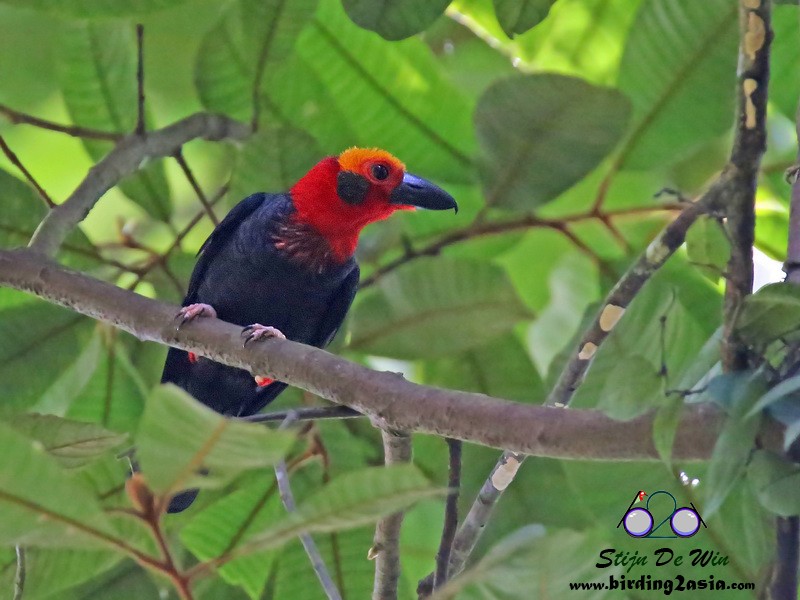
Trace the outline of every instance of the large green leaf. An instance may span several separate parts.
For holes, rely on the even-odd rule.
[[[432,486],[423,474],[413,465],[405,464],[385,467],[371,467],[347,473],[336,478],[298,506],[297,511],[278,523],[257,534],[239,549],[239,553],[248,553],[280,546],[302,532],[321,533],[350,529],[375,522],[381,517],[401,510],[422,499],[445,494],[445,489]]]
[[[77,420],[97,423],[117,431],[130,432],[134,431],[144,408],[147,390],[136,367],[131,362],[125,342],[128,335],[104,326],[98,330],[84,353],[93,353],[94,359],[91,376],[85,386],[77,393],[66,411],[66,415]],[[85,374],[79,372],[74,375],[78,377]]]
[[[0,463],[0,544],[7,545],[83,547],[106,545],[114,535],[113,529],[89,490],[61,468],[55,458],[48,455],[41,442],[34,441],[4,424],[0,424],[0,437],[3,441],[3,459]]]
[[[290,127],[265,128],[249,138],[239,153],[231,180],[230,197],[238,200],[258,191],[277,192],[287,190],[319,160],[321,153],[314,139],[304,131]]]
[[[585,534],[571,531],[556,531],[546,535],[542,525],[528,525],[503,540],[489,551],[480,561],[454,579],[432,596],[431,600],[446,600],[456,598],[522,598],[535,589],[544,597],[564,597],[570,581],[607,581],[607,574],[594,566],[597,554],[596,548]],[[601,598],[604,592],[582,596],[586,598]]]
[[[89,336],[91,324],[88,319],[71,311],[37,300],[31,300],[19,292],[8,289],[0,289],[0,338],[3,342],[0,346],[0,387],[2,394],[4,410],[28,408],[39,402],[57,379],[66,372],[80,354],[81,348]],[[31,369],[32,364],[38,368]]]
[[[131,26],[125,22],[81,23],[72,23],[60,37],[61,56],[58,65],[64,100],[71,117],[76,124],[101,130],[125,133],[132,131],[136,123],[137,115],[136,47]],[[170,193],[162,161],[146,166],[136,174],[120,183],[119,188],[153,217],[165,221],[173,214]],[[84,139],[84,145],[94,161],[102,158],[112,148],[109,143]]]
[[[498,21],[506,35],[512,37],[516,34],[521,34],[534,27],[546,17],[556,0],[493,0]]]
[[[800,514],[800,467],[784,458],[765,450],[756,450],[753,455],[747,468],[747,474],[749,481],[761,504],[770,511],[781,516],[791,516]]]
[[[451,0],[394,0],[390,2],[376,2],[372,0],[343,0],[342,3],[349,17],[359,26],[376,32],[386,39],[394,41],[403,39],[427,29],[436,19],[442,15],[449,4]]]
[[[623,134],[629,117],[630,105],[626,98],[615,90],[597,87],[576,78],[548,74],[508,78],[495,83],[482,96],[475,113],[476,127],[482,151],[481,170],[487,204],[496,206],[523,209],[532,209],[551,200],[581,179],[601,162],[617,143]]]
[[[744,306],[736,322],[738,333],[749,343],[765,344],[783,336],[787,336],[800,330],[800,286],[787,282],[771,284],[763,287],[756,293],[746,298]]]
[[[105,551],[68,549],[69,551],[47,548],[27,548],[25,552],[26,579],[24,587],[24,599],[29,600],[40,600],[58,598],[58,600],[87,600],[83,597],[73,597],[66,590],[98,576],[122,560],[121,554]],[[0,569],[0,589],[12,590],[16,569],[16,565]]]
[[[137,436],[137,456],[141,462],[142,472],[151,488],[158,493],[177,492],[183,487],[211,487],[220,486],[244,470],[257,469],[273,465],[283,457],[294,439],[293,435],[287,432],[272,431],[262,426],[224,417],[199,403],[182,390],[172,385],[155,387],[148,401]],[[197,472],[207,469],[207,474],[201,476]]]
[[[770,102],[775,104],[784,115],[794,121],[800,92],[800,48],[795,42],[800,34],[800,22],[798,21],[797,8],[789,6],[774,6],[772,16],[772,27],[774,34],[774,38],[770,51],[770,78],[775,84],[770,87]]]
[[[254,86],[258,69],[262,72],[276,68],[291,55],[297,36],[305,24],[313,14],[318,0],[239,0],[230,4],[217,23],[203,38],[195,67],[195,81],[201,101],[206,108],[248,121],[253,114]]]
[[[188,0],[0,0],[4,3],[12,6],[73,17],[118,17],[144,14],[166,9],[184,3]]]
[[[79,467],[125,442],[126,436],[109,431],[91,423],[86,423],[65,419],[50,415],[32,414],[23,414],[11,417],[7,423],[18,432],[42,444],[44,450],[59,460],[63,467]]]
[[[508,399],[540,403],[543,399],[544,389],[543,383],[526,350],[517,338],[510,333],[491,340],[484,345],[450,357],[424,362],[424,379],[426,383],[442,387],[476,392]]]
[[[750,458],[761,421],[761,415],[750,415],[753,407],[766,390],[766,383],[759,373],[740,372],[721,375],[709,383],[709,391],[727,410],[727,418],[713,450],[706,482],[707,503],[705,508],[708,514],[716,512],[739,481]]]
[[[582,407],[597,406],[616,418],[628,419],[660,405],[665,390],[672,390],[683,383],[684,374],[695,366],[698,354],[718,326],[721,315],[721,298],[717,289],[695,271],[689,269],[677,257],[652,278],[636,297],[597,352],[583,383],[575,394],[573,405]],[[666,368],[666,374],[660,376],[662,365]]]
[[[0,168],[0,195],[2,206],[0,213],[0,247],[5,248],[23,247],[27,245],[37,226],[48,210],[33,189],[15,177]],[[68,266],[84,269],[97,266],[97,252],[80,229],[75,229],[68,237],[61,249],[60,256]]]
[[[620,157],[621,164],[634,168],[649,168],[675,162],[696,146],[731,127],[735,93],[738,29],[738,4],[729,0],[706,0],[702,2],[675,2],[671,0],[647,0],[642,4],[627,41],[619,75],[619,89],[633,101],[633,125]]]
[[[470,105],[458,90],[448,80],[426,46],[421,41],[414,39],[389,45],[374,35],[355,26],[344,13],[339,0],[323,0],[315,18],[301,35],[297,48],[298,55],[316,74],[325,87],[328,97],[351,127],[356,137],[349,142],[364,146],[380,146],[395,154],[408,165],[409,169],[426,176],[451,181],[472,181],[472,156],[476,144],[469,119]]]
[[[508,331],[516,324],[533,316],[521,302],[501,269],[489,263],[441,258],[435,259],[422,259],[381,279],[378,285],[364,293],[354,309],[350,327],[349,348],[363,352],[404,359],[440,357],[478,346]]]

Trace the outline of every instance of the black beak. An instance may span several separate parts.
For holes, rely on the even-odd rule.
[[[391,204],[409,205],[432,210],[441,210],[454,209],[457,214],[458,205],[452,196],[434,184],[424,179],[409,173],[405,173],[402,182],[390,193],[390,200]]]

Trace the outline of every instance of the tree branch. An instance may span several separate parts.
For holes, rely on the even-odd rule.
[[[400,574],[400,534],[404,513],[402,511],[382,518],[377,524],[373,544],[368,556],[375,559],[375,574],[372,600],[395,600],[398,596],[398,585]],[[409,434],[381,429],[386,465],[400,464],[410,462],[412,454],[411,438]]]
[[[317,546],[309,532],[303,532],[298,536],[305,551],[311,563],[313,569],[326,595],[329,600],[343,600],[341,595],[329,573]],[[279,495],[286,510],[289,514],[296,512],[296,505],[289,479],[289,473],[285,460],[280,460],[274,467]],[[280,429],[284,429],[296,420],[294,415],[290,413],[283,422]]]
[[[30,249],[48,256],[53,256],[71,230],[83,220],[103,194],[125,177],[137,171],[145,161],[174,155],[185,143],[198,138],[216,141],[224,139],[243,140],[251,133],[250,128],[246,125],[222,115],[207,113],[196,113],[165,128],[140,135],[129,135],[122,139],[109,154],[91,168],[88,174],[66,201],[52,209],[45,217],[35,232],[29,245]]]
[[[740,20],[741,24],[737,94],[738,104],[734,141],[728,168],[734,179],[726,201],[727,224],[731,246],[731,254],[727,268],[722,349],[721,353],[724,371],[744,370],[748,365],[747,347],[737,340],[734,331],[736,319],[743,299],[753,291],[753,248],[755,236],[755,196],[761,159],[766,149],[766,117],[769,74],[769,53],[772,37],[770,22],[770,0],[742,0],[740,6]]]
[[[4,138],[0,135],[0,149],[11,163],[17,167],[30,184],[35,188],[39,195],[48,207],[51,208],[55,206],[55,204],[52,199],[23,164],[18,157],[7,144]]]
[[[173,322],[178,307],[148,298],[64,268],[27,250],[0,251],[0,284],[23,290],[124,330],[141,339],[196,352],[215,361],[267,375],[357,410],[395,430],[424,432],[533,455],[561,458],[612,460],[655,460],[658,456],[651,438],[653,413],[624,422],[614,420],[598,411],[565,409],[516,403],[479,394],[433,388],[412,383],[395,373],[375,371],[316,348],[289,341],[271,340],[242,349],[240,327],[214,319],[203,319],[176,330]],[[712,406],[688,408],[677,431],[674,455],[679,461],[709,458],[722,417]],[[764,432],[766,447],[780,448],[778,425]]]
[[[112,141],[119,141],[123,136],[123,134],[112,132],[98,130],[77,126],[65,125],[44,119],[39,118],[16,110],[4,105],[0,104],[0,114],[4,115],[12,124],[27,124],[38,128],[66,134],[78,138],[103,140]]]
[[[449,575],[449,569],[454,539],[458,525],[458,503],[461,481],[462,441],[449,438],[447,440],[449,455],[449,478],[448,485],[449,491],[446,502],[443,531],[439,548],[436,558],[436,567],[433,587],[434,591],[440,589],[447,582]]]

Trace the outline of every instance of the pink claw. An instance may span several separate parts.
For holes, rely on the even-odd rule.
[[[191,321],[199,317],[207,317],[216,318],[217,314],[214,308],[210,305],[202,303],[195,303],[181,308],[175,318],[182,318],[175,329],[178,330],[186,323]]]

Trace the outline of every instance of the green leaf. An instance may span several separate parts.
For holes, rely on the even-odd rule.
[[[23,247],[27,245],[36,228],[48,210],[33,189],[15,177],[0,168],[0,195],[2,199],[2,210],[0,210],[0,247],[5,248]],[[75,229],[69,235],[59,254],[66,265],[74,268],[85,269],[97,266],[97,252],[80,229]]]
[[[350,327],[349,348],[363,352],[402,359],[442,357],[478,346],[510,330],[519,322],[530,318],[531,314],[521,302],[501,269],[489,263],[457,260],[442,257],[435,259],[421,259],[380,279],[378,285],[363,293],[353,312]]]
[[[770,89],[770,103],[775,105],[784,116],[794,121],[800,92],[800,47],[792,42],[800,36],[800,22],[798,21],[797,8],[786,6],[774,6],[772,14],[772,27],[774,36],[770,50],[770,76],[772,80],[781,83]],[[796,0],[791,1],[796,4]]]
[[[313,15],[318,0],[239,0],[229,5],[213,28],[204,35],[197,57],[194,74],[195,82],[202,104],[209,110],[226,113],[235,118],[249,121],[253,113],[253,90],[257,69],[268,72],[275,69],[291,55],[296,40],[304,25]]]
[[[67,371],[79,355],[92,327],[90,320],[69,310],[38,300],[30,300],[20,293],[7,289],[0,289],[0,338],[3,342],[0,346],[0,386],[3,398],[3,408],[7,410],[33,407],[50,390],[54,381]],[[11,298],[20,298],[22,302],[13,302]],[[6,298],[10,304],[4,306]],[[38,369],[30,369],[35,364]]]
[[[28,438],[0,422],[0,437],[3,441],[3,459],[0,463],[0,544],[7,545],[21,544],[27,546],[88,547],[102,545],[114,535],[111,525],[92,494],[59,466],[55,458],[48,455],[42,443]]]
[[[800,467],[793,463],[771,452],[764,450],[755,450],[747,470],[747,476],[760,503],[773,513],[786,517],[800,514]]]
[[[25,552],[25,562],[27,575],[24,587],[24,600],[40,600],[58,598],[58,600],[86,600],[86,597],[75,597],[65,590],[97,577],[109,570],[122,560],[122,554],[104,551],[79,550],[72,548],[67,551],[59,549],[37,548],[27,548]],[[7,567],[0,571],[0,588],[8,590],[13,589],[14,569]]]
[[[768,343],[783,336],[796,332],[800,327],[800,286],[786,282],[767,285],[754,294],[746,298],[743,308],[736,322],[737,333],[749,343],[760,344]]]
[[[628,419],[665,404],[664,392],[678,385],[694,386],[698,381],[685,381],[684,376],[696,366],[699,354],[718,327],[721,313],[721,299],[719,291],[697,272],[687,268],[685,262],[679,256],[672,259],[648,281],[597,351],[583,383],[575,394],[572,405],[576,407],[598,407],[617,419]],[[696,376],[701,379],[716,359],[712,356]],[[661,376],[662,364],[666,369],[666,375]]]
[[[476,128],[481,147],[481,173],[487,204],[506,208],[532,209],[551,200],[580,180],[602,161],[622,137],[629,118],[630,105],[626,98],[615,90],[597,87],[575,78],[552,74],[515,77],[501,80],[490,87],[480,99],[475,115]]]
[[[723,402],[728,408],[728,416],[715,445],[712,455],[706,480],[707,499],[705,511],[710,515],[716,512],[744,473],[753,448],[754,441],[761,424],[761,416],[751,417],[747,416],[753,406],[764,393],[766,386],[763,376],[757,373],[741,373],[724,374],[716,379],[726,380],[727,385],[716,387],[720,390],[725,389],[728,396]]]
[[[781,381],[764,394],[749,411],[746,416],[751,417],[769,407],[774,403],[783,399],[789,396],[795,396],[800,388],[800,376],[795,376],[788,379]]]
[[[479,561],[454,579],[432,596],[430,600],[447,600],[457,598],[525,598],[533,590],[537,590],[541,597],[563,597],[570,581],[607,581],[607,574],[595,569],[597,547],[585,534],[566,530],[554,531],[545,536],[545,529],[540,525],[527,525],[502,540]]]
[[[518,401],[541,402],[544,394],[544,385],[525,348],[515,336],[510,333],[491,340],[483,345],[454,356],[424,363],[424,379],[426,383],[442,387],[476,392]]]
[[[416,39],[390,44],[354,25],[344,13],[339,0],[322,0],[317,15],[301,35],[297,47],[298,55],[314,72],[325,88],[329,100],[343,116],[355,136],[349,143],[366,147],[379,146],[393,153],[406,163],[410,171],[435,179],[455,182],[472,181],[472,156],[476,145],[470,121],[471,105],[449,80],[427,46]]]
[[[58,64],[64,100],[72,120],[79,125],[111,132],[127,133],[133,130],[136,123],[137,112],[136,48],[132,27],[124,22],[81,22],[71,24],[60,36],[61,59]],[[168,221],[172,213],[170,194],[162,161],[151,164],[119,184],[120,189],[154,218]],[[96,161],[105,156],[112,147],[110,143],[94,140],[82,140],[88,153]]]
[[[497,19],[503,30],[509,37],[524,33],[538,24],[545,19],[556,0],[493,0]]]
[[[669,0],[646,0],[642,5],[628,37],[619,72],[619,89],[633,101],[633,125],[619,158],[620,165],[642,169],[674,163],[700,144],[730,129],[734,105],[738,35],[738,4],[727,0],[708,0],[701,2],[673,2]]]
[[[702,217],[692,225],[686,235],[686,249],[689,260],[694,263],[713,281],[717,281],[726,268],[730,255],[730,243],[721,223],[715,219],[707,217]]]
[[[131,362],[124,340],[131,339],[129,335],[107,327],[98,329],[90,345],[96,346],[93,350],[96,354],[93,371],[84,388],[77,393],[66,411],[66,415],[77,420],[97,423],[117,431],[131,432],[135,430],[144,408],[147,390],[137,369]]]
[[[389,2],[375,2],[371,0],[341,0],[345,10],[352,21],[361,27],[376,32],[387,40],[394,41],[400,40],[421,32],[428,28],[433,22],[443,14],[451,0],[393,0]]]
[[[112,432],[91,423],[84,423],[50,415],[32,414],[24,414],[11,417],[6,423],[20,433],[41,443],[45,451],[57,458],[63,467],[70,468],[82,466],[123,443],[127,436]]]
[[[219,487],[242,471],[272,466],[283,457],[295,438],[292,434],[270,430],[262,426],[224,417],[199,403],[182,390],[172,385],[163,385],[154,389],[148,400],[137,437],[137,453],[144,475],[152,489],[160,494],[179,491],[183,487]],[[203,468],[209,472],[202,476],[197,473]]]
[[[433,487],[419,470],[411,464],[383,467],[371,467],[347,473],[336,478],[300,505],[297,510],[281,522],[256,535],[239,549],[238,553],[248,553],[275,547],[283,544],[302,532],[321,533],[349,529],[372,523],[385,515],[399,511],[422,499],[442,495],[447,492],[444,488]]]
[[[258,191],[277,192],[287,190],[319,160],[321,153],[314,139],[304,131],[290,127],[263,129],[249,138],[240,151],[232,176],[229,197],[236,199],[243,198]]]
[[[72,17],[90,18],[119,17],[146,14],[170,8],[184,3],[188,0],[46,0],[0,0],[2,3],[17,7]]]

